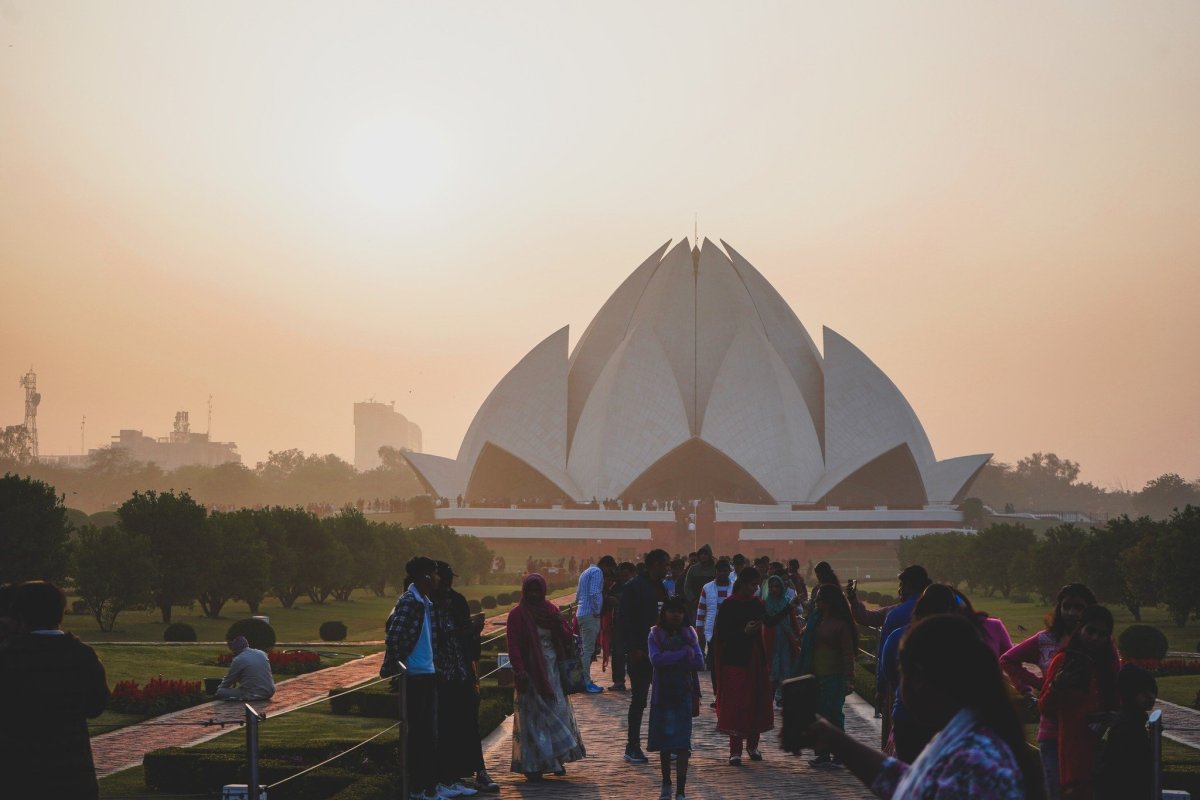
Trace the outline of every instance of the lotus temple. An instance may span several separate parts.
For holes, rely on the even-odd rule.
[[[963,528],[959,505],[990,453],[938,460],[913,409],[887,375],[845,337],[825,327],[820,350],[796,315],[761,273],[727,243],[684,241],[659,248],[614,291],[570,352],[566,326],[539,343],[505,375],[478,410],[454,459],[408,452],[404,455],[427,491],[444,500],[436,513],[439,522],[484,539],[500,553],[536,557],[612,554],[629,559],[653,547],[685,553],[708,541],[718,553],[810,558],[849,554],[893,556],[899,537]]]

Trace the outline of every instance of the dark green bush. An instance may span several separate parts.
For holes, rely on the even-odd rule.
[[[1010,602],[1021,604],[1031,603],[1032,599],[1030,595],[1025,593],[1012,593],[1009,598]]]
[[[319,629],[319,636],[322,641],[331,642],[345,640],[348,634],[347,626],[342,621],[327,621],[322,623]]]
[[[498,593],[496,597],[497,603],[499,605],[508,605],[512,603],[513,599],[511,593]]]
[[[276,635],[274,629],[264,621],[252,618],[246,618],[233,623],[227,631],[226,636],[227,641],[239,636],[244,636],[252,648],[267,652],[274,648],[276,641]]]
[[[490,595],[486,595],[480,601],[483,609],[495,609],[497,606],[497,597]]]
[[[77,615],[83,615],[91,612],[85,600],[74,600],[71,604],[71,613]]]
[[[330,800],[388,800],[397,796],[397,786],[395,780],[388,776],[368,776],[360,779],[333,796]]]
[[[881,594],[877,591],[868,591],[865,596],[868,603],[875,604],[879,604],[881,599]]]
[[[170,642],[195,642],[198,640],[196,631],[191,625],[180,622],[176,622],[167,626],[163,635],[163,641]]]
[[[1122,631],[1118,638],[1118,648],[1122,656],[1127,659],[1162,659],[1166,657],[1169,645],[1166,635],[1159,629],[1149,625],[1141,624],[1134,624]]]
[[[205,751],[183,748],[169,748],[148,753],[143,757],[146,787],[162,792],[181,793],[209,792],[218,794],[225,784],[247,782],[247,767],[244,749]],[[362,746],[355,754],[355,758],[337,762],[287,783],[286,794],[281,788],[281,796],[295,800],[319,800],[332,797],[352,798],[382,796],[371,794],[339,794],[359,782],[392,777],[398,764],[396,741],[387,736]],[[295,774],[305,765],[318,763],[356,743],[352,741],[332,741],[302,746],[263,746],[260,753],[260,780],[268,785]]]
[[[399,699],[397,693],[390,691],[389,684],[383,683],[370,688],[356,691],[343,688],[330,689],[330,712],[337,715],[351,715],[374,718],[399,719]]]
[[[469,599],[468,602],[469,611],[473,614],[478,613],[482,611],[482,606],[479,600],[475,599]]]

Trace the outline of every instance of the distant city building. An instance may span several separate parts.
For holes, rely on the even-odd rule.
[[[123,449],[128,451],[132,460],[156,464],[167,472],[184,466],[197,465],[215,466],[226,463],[241,463],[242,459],[234,442],[211,442],[208,433],[191,433],[188,411],[176,412],[174,428],[168,437],[155,438],[144,435],[140,430],[122,429],[107,449]],[[90,450],[89,455],[95,454],[98,450]]]
[[[384,446],[420,453],[422,449],[422,433],[421,428],[394,409],[394,403],[367,402],[354,403],[355,447],[355,468],[363,472],[381,466],[378,450]]]

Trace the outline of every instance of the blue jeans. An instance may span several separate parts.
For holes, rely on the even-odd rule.
[[[590,686],[593,682],[591,676],[591,661],[596,649],[597,640],[600,630],[600,620],[599,616],[586,615],[578,618],[582,645],[583,667],[586,684]]]
[[[1057,740],[1045,740],[1037,742],[1045,780],[1047,800],[1060,800],[1060,785],[1058,744]]]

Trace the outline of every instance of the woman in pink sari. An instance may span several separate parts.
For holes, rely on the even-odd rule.
[[[572,645],[572,639],[557,606],[546,600],[546,581],[537,573],[525,577],[521,601],[507,616],[507,639],[510,659],[516,684],[511,770],[525,775],[528,781],[540,781],[546,772],[565,776],[565,763],[583,758],[585,751],[570,703],[564,695],[558,669],[558,661]]]

